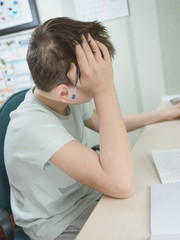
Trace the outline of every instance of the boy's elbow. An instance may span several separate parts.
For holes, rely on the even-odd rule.
[[[124,199],[127,198],[132,197],[135,191],[135,183],[134,179],[127,179],[129,180],[124,181],[126,180],[122,181],[119,181],[118,185],[117,183],[116,195],[115,197],[120,199]]]
[[[132,197],[135,191],[135,184],[133,180],[132,183],[131,181],[128,185],[127,183],[127,186],[124,187],[124,191],[123,192],[124,198],[127,198]]]

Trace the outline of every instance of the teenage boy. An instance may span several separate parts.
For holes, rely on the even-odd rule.
[[[105,28],[98,22],[81,22],[66,18],[55,18],[48,21],[36,28],[32,35],[29,45],[27,56],[27,60],[35,86],[27,94],[23,103],[11,115],[11,120],[7,132],[5,144],[5,162],[11,188],[11,204],[16,224],[22,226],[24,230],[32,240],[61,240],[66,239],[70,240],[75,238],[100,198],[102,194],[117,198],[127,198],[133,195],[135,183],[127,132],[156,121],[166,120],[167,112],[155,112],[124,118],[122,116],[114,84],[111,58],[114,54],[114,49]],[[87,146],[84,126],[99,132],[101,150],[99,155]],[[180,116],[180,111],[177,107],[170,110],[174,118]],[[94,110],[91,100],[93,98],[96,110]]]

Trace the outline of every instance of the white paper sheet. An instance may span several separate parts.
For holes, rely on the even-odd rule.
[[[159,235],[161,236],[151,236],[150,240],[180,240],[180,235],[165,235],[167,236],[163,235]]]
[[[161,101],[166,102],[167,102],[174,98],[179,97],[180,97],[180,94],[175,94],[177,95],[170,95],[162,96]]]
[[[180,149],[173,149],[169,150],[152,150],[152,155],[154,163],[156,167],[162,183],[165,183],[176,182],[180,181]]]
[[[159,235],[164,235],[168,237],[170,237],[167,235],[173,235],[171,236],[177,237],[180,233],[180,182],[175,183],[164,184],[152,185],[151,188],[151,235],[153,236],[157,236],[156,238],[152,238],[153,240],[157,239],[161,239],[165,240],[167,238],[161,238],[159,237],[163,237]]]

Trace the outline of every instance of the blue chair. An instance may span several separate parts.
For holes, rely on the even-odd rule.
[[[15,110],[24,99],[26,92],[27,94],[28,88],[27,90],[23,90],[14,94],[7,99],[1,107],[0,110],[0,228],[5,236],[4,240],[30,240],[28,236],[24,233],[22,229],[18,227],[17,228],[15,232],[14,231],[13,225],[10,216],[11,212],[12,214],[10,203],[10,188],[6,171],[4,163],[4,141],[7,128],[8,124],[10,120],[9,115],[11,111]]]

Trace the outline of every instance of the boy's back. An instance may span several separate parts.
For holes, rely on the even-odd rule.
[[[96,200],[100,198],[101,194],[78,182],[66,174],[49,161],[50,157],[61,147],[68,142],[75,139],[86,145],[86,140],[85,131],[83,125],[83,121],[88,119],[92,115],[93,107],[91,103],[79,105],[70,105],[68,116],[62,116],[44,105],[34,96],[32,88],[27,94],[25,100],[17,110],[11,113],[11,121],[9,125],[5,143],[5,155],[7,171],[11,187],[11,204],[16,224],[21,225],[32,239],[37,239],[36,235],[38,231],[38,239],[48,240],[56,237],[67,228],[72,221],[76,218],[90,205]]]

